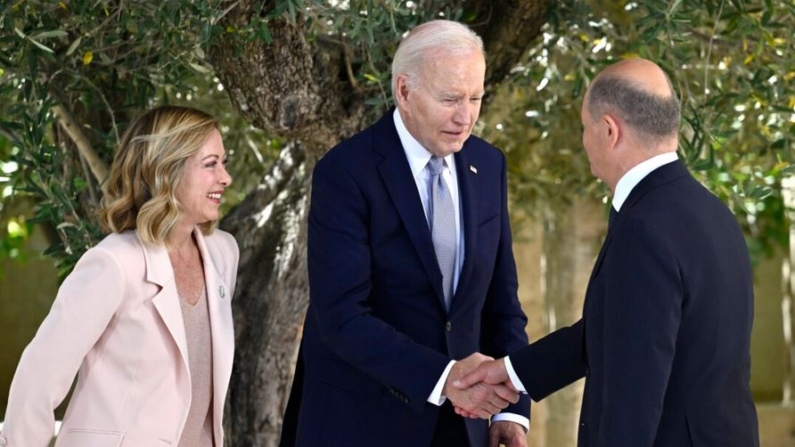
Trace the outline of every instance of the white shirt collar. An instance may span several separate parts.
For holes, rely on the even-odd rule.
[[[396,108],[393,115],[395,125],[403,148],[411,168],[413,178],[416,178],[423,171],[433,155],[416,140],[407,129],[397,108]],[[453,154],[444,157],[446,168],[451,169],[454,165]]]
[[[612,205],[615,210],[619,211],[635,186],[649,174],[656,169],[666,164],[676,161],[678,158],[676,152],[670,152],[661,154],[648,159],[631,168],[617,183],[615,193],[612,200]]]

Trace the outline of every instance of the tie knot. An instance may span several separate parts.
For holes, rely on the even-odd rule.
[[[428,163],[427,167],[432,177],[433,176],[437,176],[442,174],[444,166],[444,159],[433,156]]]

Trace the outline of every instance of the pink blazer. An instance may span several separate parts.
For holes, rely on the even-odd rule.
[[[77,373],[78,379],[55,447],[161,447],[177,445],[187,417],[191,399],[191,388],[186,336],[174,275],[166,248],[142,244],[135,231],[120,234],[112,234],[85,253],[60,288],[52,308],[32,341],[24,351],[12,382],[0,447],[48,447],[54,431],[54,409],[65,397]],[[223,446],[223,408],[232,368],[234,344],[233,321],[230,302],[234,293],[239,252],[234,237],[218,229],[206,237],[195,230],[204,265],[212,336],[214,433],[216,445]]]

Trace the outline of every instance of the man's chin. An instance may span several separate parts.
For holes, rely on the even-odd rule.
[[[454,153],[459,152],[462,148],[464,144],[458,145],[451,145],[449,144],[442,147],[438,147],[432,150],[429,150],[433,155],[439,158],[443,158]]]
[[[450,154],[457,153],[463,148],[464,142],[462,141],[459,142],[451,143],[447,145],[444,149],[445,153],[449,155]]]

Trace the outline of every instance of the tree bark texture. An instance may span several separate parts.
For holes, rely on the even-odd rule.
[[[488,89],[502,81],[510,72],[535,42],[535,38],[540,34],[549,12],[554,6],[554,2],[550,0],[468,0],[464,6],[468,16],[473,14],[475,18],[471,24],[472,29],[482,37],[487,55],[487,71],[485,81]]]
[[[268,21],[273,42],[247,41],[233,32],[226,33],[210,48],[209,58],[238,112],[254,125],[290,141],[262,184],[225,218],[220,227],[235,235],[241,249],[237,288],[233,303],[236,337],[236,352],[225,420],[227,446],[274,446],[278,444],[283,412],[288,398],[308,296],[308,283],[306,267],[306,230],[312,167],[323,152],[366,126],[375,112],[365,104],[366,97],[349,82],[343,43],[306,38],[303,18],[299,15],[294,23],[285,17]],[[504,77],[532,43],[545,23],[548,0],[518,1],[501,0],[493,3],[481,0],[470,2],[478,13],[489,11],[479,24],[488,51],[487,62],[496,66],[489,71],[491,81]],[[256,1],[242,0],[222,20],[222,28],[232,30],[244,27],[256,13]],[[261,14],[268,14],[275,3],[267,1]]]
[[[234,234],[240,247],[240,262],[236,292],[233,304],[236,338],[235,358],[225,417],[228,446],[274,446],[278,444],[283,410],[287,403],[303,318],[308,298],[308,286],[306,278],[306,216],[308,208],[310,167],[300,144],[293,143],[284,148],[279,159],[258,189],[251,193],[222,223],[222,228]]]
[[[269,44],[258,40],[250,41],[233,33],[226,34],[210,50],[210,59],[234,106],[250,123],[275,135],[302,141],[305,149],[316,151],[326,150],[345,137],[352,135],[363,127],[366,113],[365,100],[348,82],[343,46],[320,38],[308,41],[305,36],[305,23],[300,14],[295,23],[285,18],[268,22],[274,41]],[[256,1],[250,0],[242,2],[224,18],[224,28],[231,29],[243,28],[254,18]],[[268,14],[276,2],[267,2],[261,14]]]

